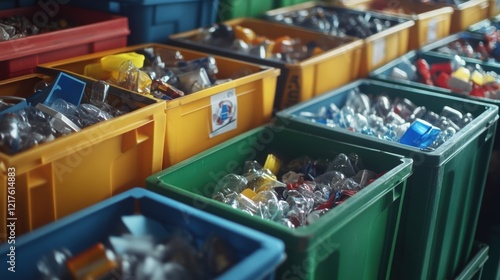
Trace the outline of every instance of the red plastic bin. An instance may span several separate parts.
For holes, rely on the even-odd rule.
[[[110,49],[127,46],[127,37],[130,32],[127,18],[100,12],[61,4],[48,10],[40,6],[12,9],[0,11],[0,18],[23,15],[36,25],[42,27],[44,23],[53,19],[64,18],[74,27],[6,41],[0,41],[0,80],[33,73],[37,65],[40,64]]]

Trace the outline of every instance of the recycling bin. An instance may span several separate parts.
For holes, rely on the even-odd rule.
[[[305,3],[277,9],[269,11],[265,14],[265,18],[272,21],[277,21],[285,25],[291,25],[305,29],[306,27],[280,21],[285,15],[315,8],[320,8],[324,11],[332,12],[343,15],[347,15],[358,18],[364,18],[372,20],[376,19],[387,22],[389,27],[381,31],[371,35],[357,35],[348,31],[347,35],[353,36],[363,40],[364,46],[361,55],[361,64],[359,70],[359,77],[366,77],[370,71],[402,55],[408,51],[408,45],[410,34],[410,28],[415,25],[414,21],[406,17],[395,16],[373,11],[363,11],[327,3],[311,1]],[[325,31],[309,25],[308,29],[324,32]]]
[[[58,137],[51,141],[40,144],[14,154],[4,151],[4,141],[0,155],[0,198],[2,205],[0,212],[0,221],[5,225],[7,221],[15,223],[15,233],[19,236],[117,194],[136,186],[144,186],[146,177],[162,169],[166,119],[165,113],[165,103],[119,89],[109,89],[108,98],[112,104],[126,104],[136,109],[125,114],[84,128],[79,131]],[[41,82],[54,82],[59,75],[32,74],[6,80],[0,81],[0,91],[2,96],[11,96],[26,98],[33,94],[35,86]],[[0,241],[5,242],[8,235],[8,229],[3,226],[0,232]],[[92,89],[93,81],[77,78],[83,82],[87,93]]]
[[[260,231],[285,241],[287,259],[277,270],[276,278],[283,279],[303,278],[308,279],[387,279],[392,264],[394,248],[399,223],[406,183],[411,173],[412,160],[394,154],[349,144],[278,126],[268,125],[249,131],[149,177],[146,188],[176,200]],[[251,160],[264,161],[269,153],[277,155],[284,161],[306,155],[312,158],[332,158],[340,153],[355,153],[362,159],[365,167],[376,172],[387,172],[341,204],[333,208],[313,223],[293,229],[273,221],[265,220],[258,216],[249,214],[218,201],[213,200],[210,196],[219,179],[228,174],[238,172],[246,161]]]
[[[63,18],[70,24],[69,28],[57,30],[5,41],[0,41],[0,79],[4,79],[34,73],[37,65],[67,58],[115,48],[127,46],[127,37],[130,32],[128,18],[66,5],[61,5],[57,4],[57,13],[50,10],[50,16],[42,7],[33,6],[4,10],[0,10],[0,18],[16,16],[24,16],[32,24],[42,29],[53,17],[57,15],[56,19]]]
[[[157,222],[169,230],[177,229],[192,233],[193,241],[198,246],[211,237],[216,236],[228,243],[219,248],[232,247],[235,263],[216,278],[225,280],[238,279],[252,280],[257,279],[274,279],[276,267],[286,258],[284,254],[284,245],[281,240],[199,210],[142,188],[134,188],[125,192],[90,206],[62,219],[23,236],[18,236],[15,240],[15,245],[5,243],[0,245],[1,261],[5,264],[0,273],[1,279],[41,279],[42,275],[37,268],[37,262],[52,251],[65,248],[74,254],[78,254],[97,243],[109,244],[109,237],[116,235],[117,229],[123,227],[121,221],[123,216],[142,215]],[[15,272],[9,271],[11,257],[14,253]],[[134,232],[148,230],[144,228],[135,228]],[[122,275],[116,273],[111,277],[116,277]],[[91,228],[92,234],[88,233]]]
[[[228,79],[237,72],[249,72],[246,75],[172,100],[162,100],[166,105],[165,111],[167,122],[164,128],[165,132],[163,163],[164,168],[183,160],[237,135],[243,132],[269,122],[273,112],[274,92],[276,88],[277,78],[280,74],[279,69],[272,68],[219,56],[214,56],[219,71],[217,75],[218,79]],[[170,51],[179,51],[186,61],[210,56],[210,53],[205,53],[163,44],[144,44],[126,47],[41,65],[38,69],[43,72],[60,71],[68,71],[83,78],[85,73],[85,67],[90,64],[99,63],[104,56],[138,51],[148,48]],[[231,107],[233,113],[225,117],[223,122],[218,122],[223,104]]]
[[[359,75],[360,57],[363,46],[363,41],[350,37],[345,38],[329,36],[322,33],[296,28],[258,19],[244,18],[238,18],[222,23],[231,27],[238,26],[251,29],[258,35],[273,39],[283,36],[299,39],[304,44],[311,42],[326,42],[327,49],[320,53],[294,63],[275,59],[263,58],[243,52],[201,43],[194,40],[202,31],[198,29],[170,36],[170,44],[199,51],[212,53],[244,61],[281,69],[281,74],[278,79],[275,95],[275,109],[279,110],[305,100],[356,79]],[[336,71],[335,79],[326,78],[335,68],[343,71]]]
[[[440,95],[427,91],[369,79],[359,80],[303,103],[277,113],[278,120],[289,128],[328,138],[402,155],[413,158],[413,174],[408,180],[401,221],[401,230],[398,236],[391,279],[443,279],[452,277],[455,272],[466,264],[471,254],[484,188],[498,117],[498,106],[451,96]],[[418,106],[425,106],[428,111],[441,112],[445,105],[464,112],[469,112],[474,116],[474,120],[441,145],[432,150],[424,149],[363,134],[333,125],[328,125],[312,121],[303,115],[317,112],[325,105],[328,109],[334,103],[339,109],[345,105],[349,93],[354,90],[371,95],[385,94],[393,101],[397,96],[406,98]]]

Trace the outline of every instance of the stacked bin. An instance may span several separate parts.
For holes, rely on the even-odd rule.
[[[282,109],[309,99],[326,91],[351,81],[357,78],[360,64],[360,56],[362,48],[362,41],[351,37],[342,38],[336,37],[330,37],[322,33],[295,28],[262,20],[246,18],[241,18],[223,22],[225,24],[231,26],[239,25],[253,30],[256,34],[273,39],[286,35],[292,38],[298,38],[304,43],[315,40],[324,41],[331,45],[331,48],[322,53],[292,64],[273,59],[263,59],[246,53],[204,44],[194,41],[200,30],[194,30],[170,36],[170,44],[220,55],[267,66],[279,68],[281,72],[276,89],[275,108]],[[330,72],[341,67],[346,68],[342,71],[337,71],[335,79],[329,79]]]
[[[406,182],[411,170],[412,161],[393,154],[356,146],[277,126],[264,126],[243,134],[176,165],[151,176],[147,179],[147,188],[187,204],[269,234],[285,241],[287,258],[284,264],[278,268],[276,279],[302,279],[387,279],[391,268]],[[252,160],[262,162],[270,152],[278,156],[284,161],[306,155],[312,158],[332,158],[340,153],[356,153],[362,159],[365,166],[375,172],[388,171],[386,173],[349,199],[331,210],[312,224],[292,229],[286,226],[254,216],[210,198],[214,188],[220,178],[231,173],[238,173],[245,161]]]
[[[438,7],[452,7],[454,10],[451,21],[450,30],[450,34],[458,33],[467,29],[471,25],[481,21],[488,18],[489,10],[489,0],[469,0],[456,5],[440,3],[431,3],[427,5]]]
[[[498,167],[500,148],[500,137],[497,130],[497,135],[495,140],[494,149],[488,175],[484,198],[482,206],[478,229],[477,231],[478,239],[490,245],[490,258],[485,266],[485,275],[491,279],[498,279],[500,267],[498,249],[498,230],[494,230],[500,223],[498,216],[498,210],[497,203],[500,196],[500,177],[498,174]],[[447,45],[456,40],[465,40],[470,43],[473,48],[480,42],[487,43],[485,36],[479,32],[474,33],[466,32],[462,32],[443,39],[422,49],[425,55],[428,55],[430,59],[437,60],[449,59],[451,55],[438,52],[439,48]],[[468,63],[472,63],[480,65],[485,71],[491,71],[500,74],[500,64],[496,58],[488,61],[482,61],[474,58],[462,57]],[[500,106],[500,100],[486,99],[482,98],[483,101]],[[469,30],[476,30],[481,29],[480,25],[485,26],[486,22],[482,22],[474,26],[470,26]],[[491,24],[495,26],[497,25],[494,20]]]
[[[0,95],[26,95],[40,81],[52,81],[60,70],[90,83],[96,80],[84,76],[85,65],[98,62],[103,56],[152,48],[179,50],[189,60],[214,54],[223,79],[243,68],[251,70],[252,74],[176,99],[165,101],[148,98],[112,85],[111,93],[139,106],[136,111],[15,155],[0,154],[0,200],[8,202],[8,167],[16,167],[16,235],[16,251],[20,278],[39,278],[34,262],[49,251],[64,245],[78,252],[106,237],[121,216],[139,212],[164,222],[178,224],[197,231],[204,237],[213,226],[238,248],[241,259],[235,268],[222,275],[221,279],[482,279],[500,278],[500,230],[494,226],[478,231],[478,239],[490,246],[473,242],[492,147],[498,148],[497,101],[469,97],[444,89],[392,78],[389,72],[403,60],[428,59],[429,63],[447,61],[449,57],[431,52],[435,47],[463,34],[454,35],[416,52],[405,53],[452,33],[464,30],[471,24],[498,12],[495,0],[471,0],[459,5],[399,3],[419,13],[414,15],[369,11],[369,16],[391,21],[391,28],[366,38],[334,37],[312,30],[271,22],[277,15],[318,6],[340,12],[367,15],[351,8],[358,1],[344,1],[344,7],[317,1],[307,3],[303,0],[133,0],[91,1],[73,0],[57,6],[64,14],[82,22],[85,26],[0,43],[0,80],[33,72],[38,64],[40,73],[0,82]],[[278,153],[290,158],[302,155],[329,156],[339,152],[354,152],[360,154],[366,165],[386,174],[311,225],[293,229],[252,216],[209,198],[217,179],[238,169],[247,160],[262,160],[270,153]],[[299,112],[313,111],[328,103],[343,104],[348,91],[357,86],[371,93],[385,93],[391,96],[403,95],[432,109],[446,105],[467,110],[475,116],[473,123],[435,151],[425,151],[303,121]],[[217,21],[230,25],[241,25],[269,37],[288,35],[306,40],[327,37],[338,43],[337,47],[294,65],[185,41]],[[215,101],[230,95],[237,99],[237,125],[226,133],[216,134],[212,123]],[[0,2],[0,17],[20,11],[27,14],[39,11],[42,1],[21,0]],[[6,263],[8,231],[0,231],[0,260]],[[270,122],[274,111],[290,108],[278,113],[278,124],[254,128]],[[482,64],[484,70],[500,73],[500,64]],[[0,222],[8,224],[8,207],[1,207]],[[144,186],[164,196],[141,189],[128,190],[133,186]],[[95,234],[82,236],[89,228],[98,229]],[[265,17],[268,21],[245,18],[241,16]],[[373,80],[352,81],[369,75]],[[0,278],[11,279],[4,269]],[[495,206],[487,211],[494,217]]]
[[[0,18],[15,16],[24,16],[36,26],[43,28],[53,17],[66,19],[71,27],[63,29],[6,41],[0,41],[0,79],[5,79],[22,75],[34,73],[36,66],[39,64],[105,50],[127,46],[127,37],[130,32],[127,18],[64,5],[57,5],[49,9],[50,15],[45,8],[36,6],[0,11]]]
[[[164,168],[172,165],[246,131],[269,122],[272,114],[276,81],[280,70],[218,56],[214,56],[219,70],[218,79],[230,78],[234,73],[244,69],[253,73],[182,97],[162,102],[166,104],[165,112],[167,121],[166,126],[162,128],[165,132],[163,163]],[[211,54],[176,47],[158,44],[144,44],[106,51],[47,64],[40,65],[40,71],[44,72],[57,70],[68,71],[82,77],[85,72],[85,66],[94,63],[100,62],[101,58],[108,55],[138,51],[148,48],[156,48],[175,51],[180,51],[186,60],[191,60],[207,56]],[[216,135],[216,128],[213,124],[213,111],[219,104],[219,100],[229,100],[233,103],[233,96],[236,96],[236,104],[233,104],[237,112],[234,119],[235,128]]]
[[[370,71],[400,56],[408,51],[408,43],[410,35],[409,30],[416,23],[412,20],[407,18],[398,17],[370,11],[370,12],[356,10],[335,5],[318,2],[307,2],[305,3],[269,11],[265,15],[268,20],[275,20],[283,15],[316,7],[320,7],[324,10],[347,14],[354,16],[363,17],[375,18],[389,22],[391,26],[385,30],[367,37],[360,37],[364,42],[364,46],[362,51],[359,72],[359,77],[366,77]],[[312,27],[308,27],[318,31],[324,32],[324,30],[319,30]]]
[[[255,18],[263,16],[265,12],[274,8],[284,7],[306,2],[308,0],[220,0],[218,14],[218,21],[224,21],[236,18],[247,17],[253,17]]]
[[[103,201],[38,230],[17,239],[15,249],[16,273],[1,269],[0,274],[1,279],[43,279],[37,267],[37,262],[54,250],[65,248],[74,254],[78,254],[98,243],[109,244],[108,237],[115,234],[120,227],[121,216],[141,214],[160,223],[167,228],[180,228],[188,232],[192,232],[194,241],[198,244],[215,235],[227,242],[226,246],[234,247],[236,261],[234,265],[216,278],[225,280],[238,279],[252,280],[257,279],[274,279],[274,270],[281,262],[284,257],[284,245],[282,241],[272,237],[182,204],[170,199],[140,188],[135,188]],[[2,263],[9,263],[10,244],[1,244],[0,249],[1,255],[0,259]],[[147,229],[138,228],[134,231],[147,231]],[[112,274],[113,279],[121,274]],[[90,228],[93,234],[88,234]]]
[[[394,60],[370,73],[370,77],[376,80],[390,82],[391,84],[407,86],[427,91],[439,93],[445,95],[452,96],[488,103],[496,106],[500,106],[500,100],[497,100],[465,95],[448,89],[436,86],[424,84],[416,81],[395,78],[391,76],[392,70],[396,67],[402,67],[401,65],[408,62],[411,64],[415,64],[416,60],[420,58],[425,59],[429,64],[438,63],[443,63],[448,62],[452,59],[453,55],[433,55],[427,52],[411,51],[398,59]],[[490,64],[481,64],[483,70],[495,72],[500,74],[500,65]],[[496,135],[495,139],[500,139],[500,136]],[[495,148],[498,144],[498,141],[495,141]],[[472,61],[469,63],[475,63],[480,61]],[[460,35],[451,35],[454,37]],[[497,134],[500,132],[498,129]]]
[[[262,16],[265,12],[274,8],[274,4],[273,1],[265,0],[220,0],[219,6],[218,17],[219,21],[224,21],[229,20],[234,18],[245,17],[258,17]]]
[[[8,194],[15,197],[16,234],[20,235],[131,188],[135,186],[144,186],[144,181],[147,176],[162,169],[162,156],[164,149],[165,104],[152,99],[119,90],[111,90],[109,96],[123,102],[129,102],[138,106],[136,110],[110,120],[93,125],[74,133],[60,137],[50,142],[44,143],[15,154],[0,153],[0,164],[3,168],[0,174],[0,199],[6,203]],[[56,76],[35,74],[2,81],[0,83],[1,96],[13,96],[25,98],[32,95],[35,85],[41,81],[52,82]],[[8,168],[15,168],[14,196],[10,191]],[[9,218],[6,204],[1,203],[0,220],[5,225]],[[5,241],[7,237],[7,227],[2,227],[0,241]],[[85,79],[88,91],[92,88],[92,82]]]
[[[71,0],[69,4],[94,10],[106,12],[123,16],[128,18],[131,30],[131,34],[128,39],[128,44],[159,43],[166,43],[168,35],[177,33],[212,24],[218,20],[218,14],[219,0],[117,0]]]
[[[492,105],[448,96],[437,95],[417,89],[370,80],[361,80],[352,83],[304,103],[290,108],[278,113],[277,117],[290,128],[338,140],[391,152],[414,158],[413,173],[409,180],[402,215],[401,230],[398,237],[392,275],[396,279],[443,279],[451,277],[457,270],[465,265],[471,255],[475,230],[477,222],[498,116],[498,108]],[[349,92],[356,88],[367,94],[387,94],[390,98],[403,97],[434,112],[440,112],[445,105],[472,113],[475,119],[467,128],[460,130],[457,134],[433,151],[428,151],[375,137],[352,132],[342,128],[326,126],[322,124],[313,122],[300,116],[301,112],[316,112],[322,107],[334,103],[338,108],[342,108],[346,101]]]
[[[372,2],[374,1],[363,1],[359,2],[353,1],[353,3],[347,1],[343,4],[348,7],[359,9],[373,10],[400,17],[406,17],[411,19],[416,23],[410,29],[410,33],[408,45],[408,50],[417,49],[429,43],[442,38],[448,36],[450,31],[451,17],[454,10],[450,7],[435,7],[428,5],[422,5],[422,3],[416,3],[409,1],[400,1],[397,6],[393,7],[390,2],[384,3],[386,6],[379,7]],[[397,11],[392,10],[397,7]],[[412,35],[417,33],[417,36]],[[387,11],[383,9],[388,9]]]

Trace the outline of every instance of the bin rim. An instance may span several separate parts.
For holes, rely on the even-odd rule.
[[[290,121],[290,120],[320,129],[324,129],[347,135],[353,135],[369,142],[374,142],[380,145],[384,145],[389,150],[400,155],[403,149],[406,156],[416,156],[420,159],[423,154],[424,160],[418,160],[418,164],[424,164],[428,166],[440,166],[445,163],[467,146],[463,142],[469,143],[478,137],[482,133],[497,123],[499,118],[498,113],[499,109],[497,105],[451,96],[436,95],[431,92],[398,84],[395,84],[372,79],[360,79],[316,97],[308,101],[294,105],[281,111],[276,113],[278,120]],[[303,118],[297,116],[293,113],[304,109],[312,104],[312,102],[319,103],[328,99],[334,94],[338,94],[359,86],[364,84],[375,85],[405,91],[411,91],[417,94],[425,95],[433,99],[445,99],[462,103],[466,103],[485,108],[484,112],[478,116],[469,124],[467,129],[462,129],[453,136],[452,141],[447,141],[434,150],[430,151],[422,150],[418,148],[403,144],[380,139],[370,136],[352,132],[342,128],[331,128],[321,124],[317,124]]]

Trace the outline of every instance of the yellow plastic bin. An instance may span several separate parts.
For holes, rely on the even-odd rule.
[[[359,72],[359,77],[365,77],[373,70],[402,55],[408,51],[408,44],[410,33],[410,27],[416,23],[413,20],[406,18],[392,16],[376,12],[370,12],[372,16],[387,19],[394,25],[383,31],[367,37],[363,38],[364,44],[362,51]],[[330,9],[342,13],[347,12],[364,16],[364,12],[354,9],[345,7],[342,5],[325,2],[313,1],[268,11],[265,15],[270,21],[277,16],[297,11],[304,10],[319,6],[325,9]]]
[[[489,0],[470,0],[458,5],[445,4],[439,3],[433,3],[428,5],[440,7],[451,7],[455,10],[452,15],[450,30],[450,34],[452,34],[467,30],[469,26],[482,20],[489,18]]]
[[[162,161],[165,118],[165,103],[119,90],[120,99],[139,105],[138,109],[118,117],[85,128],[80,131],[56,138],[51,142],[41,144],[13,155],[0,153],[0,221],[3,225],[13,222],[18,236],[136,186],[144,186],[146,177],[162,170]],[[6,96],[29,97],[36,83],[43,80],[50,81],[56,77],[37,74],[29,75],[0,81],[0,95]],[[6,240],[8,227],[3,226],[0,231],[0,243]],[[87,90],[93,85],[87,82]]]
[[[164,102],[166,106],[166,119],[163,164],[164,169],[185,159],[249,130],[269,122],[273,112],[273,106],[277,77],[280,73],[279,69],[272,68],[235,60],[219,56],[214,56],[219,69],[218,79],[230,78],[234,73],[242,69],[251,70],[252,74],[175,99]],[[102,57],[113,54],[136,51],[151,47],[156,48],[180,51],[186,61],[206,56],[210,54],[162,44],[143,44],[91,54],[47,64],[40,65],[39,71],[44,72],[52,70],[61,70],[83,76],[85,66],[92,63],[98,63]],[[232,104],[235,113],[233,119],[232,125],[219,129],[214,123],[214,113],[222,100],[229,100]]]
[[[491,18],[492,18],[500,14],[500,0],[489,0],[489,12],[488,17]]]
[[[331,36],[318,32],[301,29],[258,19],[244,18],[233,19],[222,23],[232,26],[239,25],[252,30],[258,35],[273,39],[286,35],[292,38],[298,38],[304,43],[317,40],[327,41],[331,46],[330,50],[293,64],[269,59],[265,59],[239,52],[199,43],[191,39],[201,33],[200,29],[181,33],[170,36],[170,44],[206,52],[210,52],[253,63],[261,64],[281,69],[281,74],[279,78],[276,93],[275,108],[282,109],[306,100],[354,80],[358,77],[360,62],[360,57],[363,45],[362,40],[350,37],[341,38]]]
[[[395,3],[387,0],[387,7],[392,8],[393,11],[377,10],[381,8],[374,5],[373,1],[351,1],[347,0],[341,3],[348,7],[359,9],[373,10],[378,11],[383,13],[400,17],[405,17],[414,20],[415,24],[410,29],[410,33],[408,45],[408,50],[418,49],[424,45],[445,37],[449,35],[450,30],[451,18],[454,11],[452,7],[435,7],[428,5],[423,5],[419,3],[402,1]],[[417,33],[417,37],[413,35]]]

